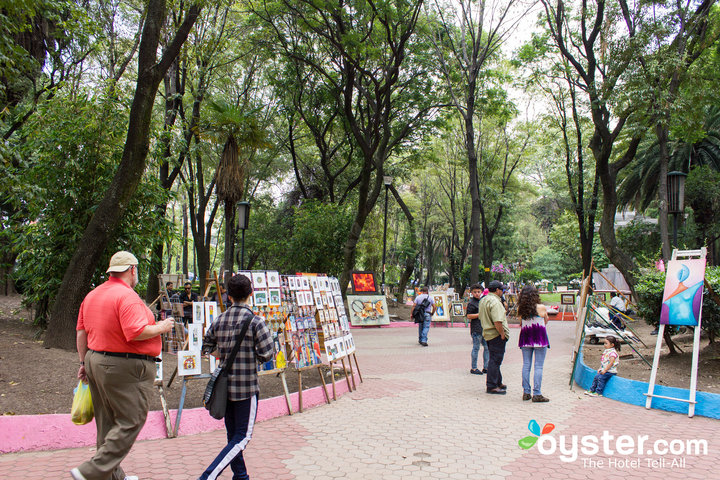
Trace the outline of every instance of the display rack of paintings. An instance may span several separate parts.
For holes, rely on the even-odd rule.
[[[387,325],[390,323],[385,295],[347,295],[348,307],[348,316],[352,326],[376,326]]]

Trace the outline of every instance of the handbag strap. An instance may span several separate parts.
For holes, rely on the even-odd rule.
[[[224,368],[226,368],[233,363],[238,352],[242,342],[251,322],[252,322],[252,317],[247,321],[246,321],[242,327],[240,332],[236,338],[236,342],[231,352],[225,361]],[[251,312],[253,311],[244,306],[239,307],[244,308]]]

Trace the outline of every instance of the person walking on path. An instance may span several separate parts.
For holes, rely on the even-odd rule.
[[[107,272],[111,278],[87,294],[81,305],[78,317],[76,341],[80,362],[78,378],[89,384],[97,430],[97,449],[93,458],[70,471],[73,480],[137,480],[137,477],[127,477],[119,465],[129,452],[146,420],[156,369],[155,361],[162,348],[161,334],[173,329],[174,320],[169,318],[156,323],[152,312],[133,289],[138,283],[138,259],[129,252],[119,251],[112,256]]]
[[[427,347],[428,345],[427,340],[432,314],[435,314],[435,304],[433,298],[429,294],[428,286],[422,286],[420,289],[420,294],[415,299],[412,313],[412,317],[415,317],[416,310],[422,311],[425,316],[422,317],[423,321],[418,323],[419,345]]]
[[[248,325],[233,364],[226,366],[228,370],[228,401],[224,419],[227,433],[227,444],[202,474],[200,480],[215,480],[229,464],[233,473],[232,480],[243,480],[249,478],[243,456],[243,452],[251,438],[257,414],[259,391],[257,376],[257,364],[269,361],[273,356],[274,351],[272,335],[262,318],[255,315],[247,305],[247,301],[253,290],[249,279],[242,275],[234,275],[228,282],[228,298],[232,305],[213,322],[206,333],[203,343],[203,351],[208,353],[218,350],[221,365],[230,354],[244,325]]]
[[[487,369],[486,381],[487,393],[492,394],[506,394],[507,386],[502,383],[502,376],[500,368],[503,360],[506,346],[509,336],[509,328],[504,307],[500,299],[503,292],[503,286],[501,282],[493,279],[488,286],[489,294],[482,298],[479,304],[479,314],[484,338],[487,343],[489,351],[489,361]]]
[[[488,346],[483,336],[483,331],[478,312],[478,305],[483,293],[483,287],[479,284],[475,284],[470,287],[471,298],[467,306],[466,316],[470,321],[470,331],[472,340],[471,361],[471,374],[481,375],[487,372],[487,368],[489,361],[489,353]],[[482,371],[478,369],[477,363],[480,346],[483,346],[483,367]]]
[[[518,303],[518,314],[521,319],[521,327],[518,344],[521,349],[523,357],[522,378],[523,392],[522,401],[532,400],[532,402],[548,402],[549,398],[542,396],[541,387],[544,362],[549,344],[546,326],[548,321],[548,314],[545,305],[541,304],[539,293],[533,285],[526,285],[522,289]],[[534,356],[534,376],[531,396],[530,372],[533,365]]]

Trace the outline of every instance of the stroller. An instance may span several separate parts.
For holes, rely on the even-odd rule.
[[[600,344],[601,338],[604,342],[604,338],[611,335],[620,339],[626,343],[641,343],[641,340],[630,330],[626,326],[620,317],[611,313],[607,307],[598,307],[596,310],[597,316],[594,322],[585,326],[585,336],[592,345]]]

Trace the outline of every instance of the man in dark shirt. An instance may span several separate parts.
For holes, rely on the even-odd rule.
[[[192,284],[189,282],[185,282],[184,287],[184,291],[180,295],[180,300],[183,305],[183,320],[186,325],[192,322],[193,310],[193,302],[198,302],[198,295],[192,291]]]
[[[470,373],[480,375],[487,372],[487,367],[489,360],[489,351],[485,340],[482,335],[483,331],[478,315],[478,305],[484,288],[479,284],[475,284],[470,287],[471,298],[468,304],[466,315],[470,322],[470,331],[473,344],[471,355],[471,368]],[[483,350],[483,367],[482,371],[477,368],[477,362],[479,350],[482,344]]]

